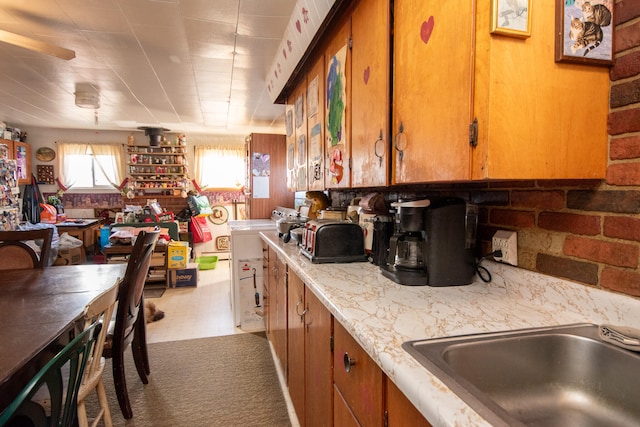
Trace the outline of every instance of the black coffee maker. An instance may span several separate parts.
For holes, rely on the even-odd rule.
[[[402,285],[418,286],[422,285],[437,286],[448,286],[463,285],[471,283],[475,274],[473,249],[475,245],[475,238],[477,222],[477,212],[475,206],[466,204],[464,200],[456,198],[433,198],[416,201],[400,202],[392,204],[396,209],[396,229],[389,242],[389,254],[386,262],[380,266],[384,276]]]

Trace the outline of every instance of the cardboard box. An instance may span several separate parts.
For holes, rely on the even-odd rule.
[[[168,269],[168,283],[169,287],[173,288],[178,287],[196,287],[198,280],[198,264],[194,263],[189,263],[187,268],[181,269]]]
[[[189,253],[188,252],[189,247],[187,242],[176,241],[172,241],[168,244],[167,251],[167,268],[172,269],[183,269],[187,267]]]
[[[56,261],[56,265],[72,265],[83,264],[85,261],[85,256],[84,247],[80,246],[75,248],[65,249],[58,249],[58,260]]]

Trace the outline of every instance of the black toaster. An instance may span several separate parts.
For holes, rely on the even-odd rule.
[[[308,258],[314,263],[337,263],[360,262],[367,261],[364,246],[364,235],[363,230],[358,224],[344,221],[326,220],[313,220],[306,223],[303,232],[300,252]]]

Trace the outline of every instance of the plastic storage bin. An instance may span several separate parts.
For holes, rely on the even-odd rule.
[[[195,262],[199,265],[199,269],[202,270],[208,270],[215,269],[217,265],[218,260],[218,256],[201,256],[195,258]]]

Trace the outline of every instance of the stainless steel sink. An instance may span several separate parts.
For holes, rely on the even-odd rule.
[[[581,324],[564,326],[472,335],[405,342],[402,347],[433,373],[470,406],[491,423],[497,426],[640,426],[640,355],[614,346],[599,340],[597,325]]]

